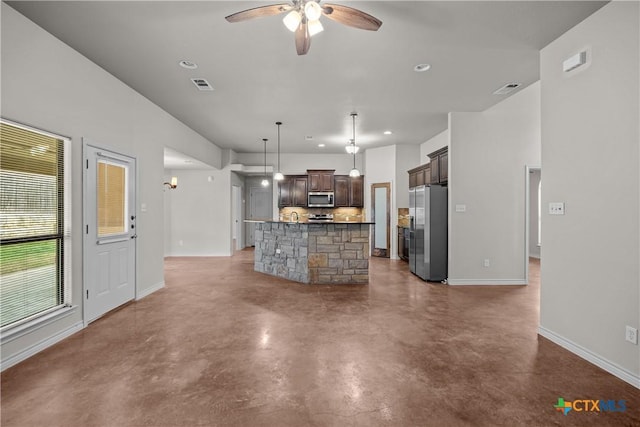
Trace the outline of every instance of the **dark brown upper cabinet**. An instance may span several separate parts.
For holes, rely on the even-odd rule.
[[[431,181],[431,164],[427,163],[419,166],[415,168],[408,171],[409,175],[409,187],[412,188],[418,186],[425,185],[429,185]]]
[[[364,195],[363,176],[353,178],[347,175],[334,175],[334,190],[335,194],[334,203],[334,207],[362,207],[364,204]]]
[[[431,160],[430,165],[431,163],[431,184],[446,184],[448,181],[448,147],[444,147],[433,152],[428,155]]]
[[[278,183],[279,189],[278,205],[280,208],[285,207],[306,207],[307,205],[308,180],[306,175],[287,175],[283,180]]]
[[[308,178],[308,191],[313,192],[325,192],[334,191],[334,174],[335,170],[307,170]]]

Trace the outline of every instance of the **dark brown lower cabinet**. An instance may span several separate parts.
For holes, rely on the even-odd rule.
[[[408,261],[409,257],[409,228],[405,227],[399,226],[396,228],[398,229],[397,233],[398,239],[398,257],[403,260]]]

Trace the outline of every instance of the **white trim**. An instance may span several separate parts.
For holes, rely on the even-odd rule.
[[[2,360],[1,363],[0,371],[3,371],[25,360],[70,336],[83,329],[83,322],[79,321],[71,326],[31,346],[30,346],[14,355]]]
[[[165,282],[163,281],[153,285],[149,288],[139,291],[136,296],[136,301],[140,300],[153,293],[165,287]]]
[[[538,326],[538,334],[558,345],[606,371],[611,374],[635,387],[640,389],[640,376],[631,372],[579,345],[566,338],[559,335],[552,331],[541,326]]]
[[[488,286],[495,285],[499,286],[506,285],[527,285],[527,281],[522,279],[456,279],[448,278],[446,282],[450,285],[475,285]]]

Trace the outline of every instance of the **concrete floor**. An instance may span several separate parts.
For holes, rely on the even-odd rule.
[[[640,426],[640,391],[537,335],[539,290],[539,264],[533,262],[530,286],[456,287],[422,282],[410,274],[406,262],[372,259],[370,285],[341,286],[303,285],[253,272],[253,252],[247,249],[230,258],[171,258],[166,260],[166,288],[105,316],[77,334],[2,373],[1,426],[192,426],[196,425],[281,426],[519,426]],[[569,401],[576,399],[626,399],[626,412],[570,412],[565,416],[553,408],[559,396]]]

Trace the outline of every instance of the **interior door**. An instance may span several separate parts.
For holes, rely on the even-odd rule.
[[[372,246],[371,255],[390,258],[390,196],[391,188],[390,183],[377,183],[372,185],[371,203],[372,213],[372,218],[375,223],[373,227]]]
[[[253,220],[261,220],[270,219],[272,216],[272,191],[271,187],[250,187],[249,192],[249,206],[248,219]],[[247,223],[247,242],[248,246],[255,246],[255,241],[254,239],[255,223]]]
[[[134,158],[93,146],[84,141],[84,186],[83,190],[84,210],[84,317],[85,323],[89,323],[111,310],[135,298],[136,255],[136,214],[135,210],[136,162]]]

